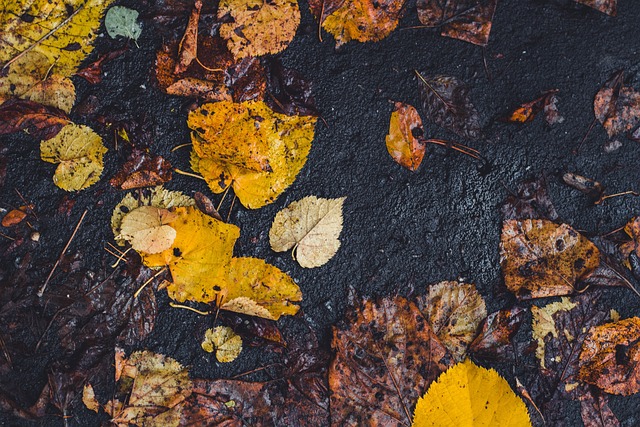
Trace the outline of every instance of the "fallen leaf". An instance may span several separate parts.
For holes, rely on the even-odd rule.
[[[451,367],[439,376],[437,380],[431,384],[427,392],[418,400],[414,414],[412,427],[440,426],[463,427],[497,426],[508,427],[530,427],[531,423],[527,409],[524,403],[513,391],[508,382],[493,369],[487,369],[478,366],[468,359]]]
[[[194,195],[194,199],[199,210],[206,214],[215,218],[223,222],[223,220],[213,203],[209,198],[202,193],[196,192]]]
[[[573,0],[580,3],[590,7],[608,15],[612,16],[616,16],[617,10],[617,0]]]
[[[110,181],[111,186],[124,190],[161,185],[171,180],[173,168],[169,162],[164,158],[160,156],[154,156],[144,150],[134,149],[122,167]]]
[[[460,80],[455,77],[440,75],[429,77],[425,77],[418,73],[418,84],[424,112],[428,120],[462,137],[470,139],[479,139],[482,134],[479,114],[472,102],[469,93],[469,88]]]
[[[192,169],[202,175],[214,193],[221,193],[231,186],[242,204],[250,209],[256,209],[274,201],[293,181],[304,165],[311,146],[316,118],[307,116],[288,116],[273,112],[264,102],[258,101],[235,103],[223,101],[211,104],[205,104],[189,114],[188,124],[192,131],[193,148],[191,161]]]
[[[234,332],[231,328],[224,326],[217,326],[217,327],[205,330],[205,339],[201,344],[203,350],[210,353],[214,352],[217,360],[222,363],[226,363],[234,361],[240,354],[242,350],[242,340],[240,336],[234,333]]]
[[[311,82],[304,78],[301,73],[289,68],[284,67],[280,59],[267,57],[262,60],[265,66],[266,82],[266,89],[265,102],[276,112],[292,116],[299,115],[319,116],[319,112],[316,107],[314,98],[312,92],[312,86]]]
[[[179,45],[178,60],[174,68],[174,73],[180,74],[185,72],[194,60],[197,60],[198,36],[198,29],[202,5],[202,0],[195,0],[184,34]]]
[[[0,105],[0,134],[7,134],[21,131],[23,130],[35,138],[44,140],[53,138],[64,126],[71,123],[68,117],[63,111],[56,108],[46,106],[30,101],[16,99],[12,99]]]
[[[325,18],[330,15],[341,7],[345,2],[345,0],[309,0],[309,7],[312,14],[318,19],[321,28],[324,22]]]
[[[555,220],[559,217],[551,199],[547,187],[546,177],[542,176],[532,180],[525,181],[518,186],[517,193],[509,195],[502,206],[501,211],[504,220],[510,220],[515,219],[518,220],[546,218],[544,219]]]
[[[376,301],[365,301],[353,309],[347,310],[347,317],[333,329],[332,349],[336,354],[329,370],[329,378],[331,418],[333,425],[404,426],[411,424],[411,412],[415,403],[426,388],[439,374],[450,366],[451,358],[446,348],[441,343],[416,305],[402,297],[393,297]]]
[[[277,252],[283,252],[293,248],[295,258],[302,267],[307,268],[319,267],[325,264],[333,257],[340,247],[339,235],[342,229],[342,210],[345,197],[336,199],[326,199],[309,196],[291,204],[276,214],[269,232],[269,236],[271,248]]]
[[[325,11],[323,20],[319,13],[315,15],[321,22],[322,27],[334,37],[338,47],[352,40],[362,42],[379,41],[387,37],[397,27],[405,0],[384,0],[380,1],[368,0],[346,0],[330,14]]]
[[[424,156],[425,150],[425,144],[421,139],[424,134],[421,118],[415,108],[411,105],[395,102],[395,110],[392,114],[390,120],[389,131],[386,137],[386,146],[389,153],[394,160],[402,166],[412,171],[416,171],[420,165]]]
[[[543,112],[547,124],[552,125],[558,123],[562,123],[564,119],[559,113],[557,109],[557,97],[558,89],[553,89],[544,92],[537,98],[530,102],[524,103],[510,114],[505,120],[509,122],[518,123],[528,123],[534,120],[537,115],[541,112]]]
[[[253,0],[222,0],[218,7],[218,19],[224,20],[219,30],[220,35],[227,40],[227,46],[237,60],[245,57],[279,53],[285,49],[294,37],[300,21],[300,11],[296,0],[274,0],[268,3],[260,2]],[[230,22],[224,22],[225,16],[230,16]]]
[[[594,396],[593,393],[588,393],[580,400],[581,408],[581,416],[585,427],[616,427],[620,426],[620,422],[611,409],[608,404],[608,397],[600,393]]]
[[[603,125],[610,139],[633,130],[640,124],[640,93],[631,87],[623,86],[624,82],[624,71],[618,71],[612,75],[597,93],[594,100],[594,111],[596,119]]]
[[[265,344],[274,345],[284,349],[287,345],[279,328],[276,322],[260,317],[246,315],[241,317],[238,313],[222,310],[218,314],[218,318],[221,323],[228,325],[233,329],[235,333],[242,337],[244,343],[251,347],[264,347]]]
[[[478,45],[487,46],[492,25],[492,21],[498,0],[418,0],[416,5],[419,19],[422,24],[428,27],[434,27],[441,28],[441,35],[454,38]]]
[[[1,223],[2,227],[11,227],[16,225],[22,222],[26,218],[27,214],[23,210],[17,209],[13,209],[3,216]]]
[[[112,6],[105,15],[105,27],[110,37],[114,39],[117,37],[123,37],[137,41],[142,32],[142,28],[140,24],[137,20],[139,14],[138,11],[121,6]]]
[[[417,299],[417,305],[442,343],[453,356],[455,361],[460,361],[464,359],[469,345],[475,338],[480,324],[487,315],[484,299],[477,291],[475,285],[449,281],[444,281],[430,286],[426,295]]]
[[[497,360],[502,359],[512,343],[513,339],[524,319],[526,312],[523,308],[517,307],[512,307],[514,308],[501,310],[490,314],[484,319],[478,335],[470,345],[468,351],[478,358],[489,360]]]
[[[572,173],[565,173],[563,176],[563,180],[566,184],[587,195],[592,202],[596,204],[600,203],[604,195],[604,187],[597,181]]]
[[[555,322],[554,317],[558,312],[567,312],[577,307],[579,305],[573,302],[567,297],[562,297],[561,301],[548,304],[543,307],[531,306],[532,316],[532,337],[537,341],[536,354],[542,369],[548,369],[545,365],[546,361],[545,348],[545,339],[549,334],[553,338],[559,338],[558,329]],[[573,340],[572,336],[569,340]],[[564,331],[560,330],[561,334]],[[553,356],[550,358],[553,360]]]
[[[597,267],[600,262],[600,253],[596,246],[565,223],[558,225],[550,221],[541,219],[528,219],[523,221],[513,220],[505,220],[503,224],[500,247],[500,259],[505,285],[519,300],[571,294],[575,292],[577,283]]]
[[[162,209],[152,206],[141,206],[125,215],[121,224],[121,233],[120,237],[130,242],[132,246],[136,251],[148,254],[155,254],[163,251],[171,247],[176,237],[176,230],[167,224],[175,220],[178,217],[166,209]]]
[[[627,319],[592,327],[587,337],[584,341],[580,355],[580,369],[579,378],[587,383],[595,385],[607,393],[627,396],[640,391],[640,318],[633,317]]]
[[[103,74],[103,65],[109,62],[123,54],[129,50],[126,47],[121,49],[110,51],[102,55],[96,60],[74,74],[83,78],[91,84],[97,84],[102,82]]]
[[[100,405],[95,396],[94,390],[91,384],[85,384],[82,395],[82,400],[85,406],[90,410],[98,414],[100,407]]]
[[[77,191],[87,188],[98,181],[103,169],[103,156],[108,151],[102,143],[102,139],[90,128],[84,125],[68,124],[52,139],[42,141],[40,145],[41,160],[51,163],[58,164],[53,179],[54,183],[59,187],[67,191]]]

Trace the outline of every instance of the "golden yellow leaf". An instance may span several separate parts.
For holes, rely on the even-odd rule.
[[[132,246],[136,251],[143,252],[147,254],[155,254],[163,251],[172,246],[176,236],[176,230],[167,224],[176,219],[176,215],[165,209],[158,208],[153,206],[142,206],[130,212],[123,218],[121,226],[121,237],[130,242]]]
[[[352,40],[363,42],[383,40],[397,27],[404,0],[346,0],[342,5],[325,19],[321,26],[335,37],[337,46]]]
[[[177,218],[167,224],[176,231],[176,237],[171,247],[157,254],[142,254],[144,264],[150,268],[168,266],[173,280],[167,288],[170,298],[180,302],[188,300],[209,303],[217,300],[217,295],[226,287],[229,267],[235,242],[239,236],[239,228],[234,225],[225,223],[207,215],[192,207],[177,207],[173,211]]]
[[[392,114],[390,120],[389,131],[385,139],[388,152],[395,161],[402,166],[412,171],[416,171],[422,162],[425,152],[425,143],[417,138],[423,135],[423,128],[422,121],[416,109],[412,105],[395,102],[395,110]]]
[[[524,403],[512,390],[507,382],[495,370],[479,367],[468,359],[455,365],[440,375],[437,381],[433,382],[424,396],[419,399],[415,408],[412,427],[530,427],[531,423],[527,409]]]
[[[233,258],[229,265],[228,282],[220,308],[226,310],[277,320],[283,315],[293,315],[297,313],[300,307],[294,303],[302,301],[302,295],[298,286],[292,278],[276,267],[256,258]],[[251,300],[255,304],[250,304],[247,300]]]
[[[225,21],[221,26],[219,32],[222,37],[227,40],[228,49],[232,52],[236,59],[252,56],[258,56],[277,53],[283,51],[289,44],[294,37],[300,21],[300,13],[297,0],[274,0],[267,2],[260,0],[221,0],[218,9],[218,18],[221,19],[226,16],[231,15],[231,22]]]
[[[51,163],[58,163],[53,180],[57,186],[67,191],[77,191],[88,187],[98,181],[103,169],[103,156],[108,150],[102,143],[102,139],[90,128],[84,125],[68,124],[54,138],[40,142],[41,160]]]
[[[83,388],[82,399],[83,402],[88,409],[97,413],[99,412],[100,405],[95,396],[95,393],[92,385],[87,383]]]
[[[193,170],[202,175],[214,193],[221,193],[231,186],[242,204],[251,209],[259,208],[274,201],[293,181],[306,162],[313,138],[316,118],[309,116],[289,116],[273,112],[263,101],[251,101],[240,103],[223,101],[211,104],[206,104],[189,114],[188,126],[193,130],[192,135],[193,148],[191,162]]]
[[[469,344],[475,339],[480,324],[487,316],[485,302],[473,284],[467,284],[451,281],[445,281],[429,286],[427,295],[417,299],[417,304],[421,311],[426,317],[434,332],[451,353],[456,361],[464,360]]]
[[[204,351],[211,353],[215,352],[216,358],[219,362],[224,363],[232,362],[238,357],[242,350],[242,338],[233,331],[230,327],[221,326],[205,330],[205,338],[201,345]]]
[[[67,77],[73,74],[82,60],[91,52],[94,39],[105,9],[113,0],[50,0],[44,1],[22,0],[4,0],[1,5],[0,22],[0,65],[4,68],[22,58],[30,62],[34,56],[44,55],[52,73]]]
[[[309,268],[321,266],[328,262],[335,254],[340,246],[339,236],[342,229],[342,207],[346,197],[335,199],[326,199],[309,196],[291,204],[277,213],[272,224],[269,234],[271,248],[278,253],[294,248],[295,258],[302,267]]]
[[[537,342],[536,355],[542,368],[545,369],[545,339],[549,334],[556,338],[558,337],[558,332],[553,315],[561,311],[569,311],[578,306],[567,297],[562,297],[560,302],[550,303],[543,307],[531,306],[532,318],[532,336]]]

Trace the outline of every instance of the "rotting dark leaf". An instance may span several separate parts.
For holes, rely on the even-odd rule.
[[[497,0],[418,0],[416,5],[420,22],[428,27],[441,27],[441,35],[454,38],[478,45],[483,46],[487,45],[491,29],[493,16],[497,5]]]
[[[624,71],[616,71],[605,83],[595,96],[594,103],[594,111],[596,119],[603,125],[610,139],[621,134],[625,134],[632,133],[640,123],[640,93],[631,87],[623,86],[624,82]]]
[[[220,322],[232,328],[236,334],[240,335],[243,339],[243,345],[254,346],[264,346],[265,342],[274,344],[278,346],[285,346],[285,342],[276,322],[259,317],[239,315],[235,313],[226,311],[221,311],[218,316]]]
[[[25,131],[35,138],[44,140],[52,138],[66,125],[70,123],[68,116],[61,110],[54,107],[50,107],[30,101],[17,99],[11,99],[0,105],[0,135],[12,133],[21,131]]]
[[[122,167],[110,181],[110,184],[114,187],[124,190],[161,185],[172,179],[172,166],[167,160],[160,156],[153,156],[144,150],[134,149],[127,160]]]
[[[543,112],[547,124],[551,125],[563,122],[564,118],[559,113],[557,106],[558,97],[557,99],[558,88],[543,92],[542,95],[532,101],[522,104],[507,117],[502,120],[514,123],[527,123],[533,121],[540,112]]]
[[[419,90],[422,101],[423,110],[428,120],[462,137],[470,139],[477,139],[481,137],[482,133],[479,114],[472,102],[469,93],[469,88],[460,80],[455,77],[442,75],[432,76],[427,76],[417,73]]]
[[[127,47],[121,49],[115,50],[102,55],[95,61],[77,72],[76,75],[85,79],[91,84],[97,84],[102,81],[103,65],[115,59],[129,50]]]
[[[593,286],[610,287],[625,287],[631,290],[638,295],[640,284],[631,271],[625,267],[627,259],[624,257],[624,253],[621,253],[615,243],[607,239],[599,237],[595,237],[590,239],[600,251],[600,265],[593,271],[581,280],[583,287]]]
[[[475,357],[487,360],[500,360],[504,359],[511,345],[513,338],[519,329],[525,317],[526,310],[519,307],[515,307],[502,310],[489,314],[483,322],[480,333],[470,345],[469,350]]]
[[[318,20],[321,27],[326,17],[330,15],[337,10],[344,4],[345,0],[309,0],[309,6],[312,13]]]
[[[183,36],[179,45],[178,60],[174,68],[174,74],[180,74],[186,71],[193,61],[197,59],[198,31],[199,22],[202,5],[202,0],[196,0],[192,10]]]
[[[219,220],[220,221],[224,221],[211,200],[201,192],[197,192],[193,195],[196,202],[196,207],[204,213]]]
[[[265,98],[267,88],[267,84],[265,70],[260,59],[253,57],[247,57],[229,66],[225,71],[225,84],[231,89],[234,102],[242,102],[256,99],[261,100]]]
[[[574,173],[567,172],[563,176],[563,180],[566,184],[588,196],[593,203],[598,204],[604,195],[604,186],[600,183],[596,181]]]
[[[525,219],[532,219],[545,218],[551,220],[556,220],[558,215],[552,202],[547,187],[547,182],[545,176],[541,176],[535,179],[524,181],[519,185],[516,193],[508,196],[501,209],[503,219],[516,219],[520,220]]]
[[[573,0],[580,3],[590,7],[608,15],[615,16],[617,13],[617,0]]]
[[[266,86],[267,90],[265,101],[274,111],[289,115],[300,115],[319,116],[312,93],[312,86],[311,82],[305,79],[302,74],[293,69],[285,68],[278,57],[262,59],[265,66],[267,79]]]
[[[581,409],[581,417],[585,427],[617,427],[621,424],[609,406],[608,401],[608,396],[601,392],[596,387],[591,387],[589,393],[585,393],[580,399]]]

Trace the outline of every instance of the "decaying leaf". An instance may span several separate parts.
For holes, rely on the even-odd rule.
[[[486,46],[489,38],[493,17],[498,0],[418,0],[416,5],[420,22],[426,26],[441,28],[441,35],[454,38],[478,45]]]
[[[115,187],[123,190],[162,185],[172,179],[172,166],[166,159],[160,156],[154,156],[144,150],[134,149],[118,173],[110,180],[110,184]]]
[[[542,95],[532,101],[522,104],[507,117],[505,121],[516,123],[527,123],[533,121],[540,112],[543,112],[547,124],[551,125],[564,122],[564,118],[560,115],[556,105],[558,101],[557,94],[560,91],[557,89],[553,89],[544,92]]]
[[[0,107],[0,134],[7,134],[17,132],[22,130],[36,138],[44,140],[53,138],[64,126],[71,123],[68,117],[63,111],[53,107],[49,107],[30,101],[13,99],[3,103]]]
[[[580,355],[580,371],[579,378],[587,383],[595,385],[610,394],[628,395],[640,392],[640,318],[634,317],[598,326],[592,327],[582,346],[582,351]]]
[[[83,78],[91,84],[97,84],[103,81],[103,66],[126,52],[129,48],[125,47],[120,49],[110,51],[102,55],[96,60],[78,71],[75,75]]]
[[[361,42],[378,41],[384,39],[398,26],[404,0],[384,0],[380,1],[368,0],[346,0],[330,14],[321,12],[315,16],[321,21],[321,26],[335,38],[338,47],[352,40]],[[323,20],[320,14],[324,16]]]
[[[428,390],[418,401],[415,409],[412,427],[426,427],[430,426],[449,427],[530,427],[531,423],[527,409],[524,403],[513,391],[508,382],[493,369],[487,369],[477,366],[468,359],[453,366],[439,376],[436,382],[432,383]]]
[[[26,210],[28,209],[13,209],[8,212],[3,216],[0,224],[4,227],[11,227],[16,225],[20,223],[25,219],[27,215]]]
[[[311,146],[316,118],[307,116],[288,116],[273,112],[264,102],[256,101],[237,103],[223,101],[211,104],[205,104],[189,114],[188,124],[192,131],[193,150],[192,155],[192,168],[203,176],[214,193],[221,193],[231,186],[242,204],[249,208],[255,209],[272,202],[294,181],[296,176],[304,165]]]
[[[99,413],[100,405],[95,396],[94,390],[91,384],[85,384],[84,388],[83,386],[82,400],[85,406],[90,410],[96,413]]]
[[[573,0],[579,3],[586,5],[603,13],[613,16],[615,16],[617,12],[617,0]]]
[[[85,189],[98,181],[103,169],[103,156],[108,150],[102,143],[102,139],[90,128],[84,125],[68,124],[52,139],[41,141],[40,150],[41,159],[50,163],[58,164],[53,179],[54,183],[59,187],[67,191],[75,191]]]
[[[119,237],[130,242],[132,246],[136,251],[143,252],[147,254],[155,254],[163,251],[171,247],[176,237],[176,230],[167,224],[175,220],[178,217],[170,211],[152,206],[143,206],[133,210],[124,216],[121,225],[121,234]]]
[[[421,118],[415,108],[411,105],[395,102],[395,110],[392,114],[390,120],[389,131],[386,137],[386,146],[389,153],[394,160],[399,164],[412,171],[416,171],[420,165],[424,156],[425,150],[425,144],[421,139],[424,134]]]
[[[270,243],[272,249],[277,252],[282,252],[293,248],[295,258],[302,267],[309,268],[317,267],[326,264],[335,254],[340,246],[339,236],[342,229],[342,210],[345,197],[336,199],[326,199],[309,196],[291,204],[276,214],[269,233]]]
[[[266,92],[265,101],[275,112],[290,115],[302,115],[319,116],[320,114],[316,107],[314,98],[312,92],[312,83],[296,70],[284,67],[280,58],[276,57],[267,57],[262,60],[265,68],[266,80]]]
[[[532,316],[532,337],[537,341],[536,354],[542,369],[547,369],[545,365],[546,361],[545,343],[545,339],[549,334],[553,338],[558,338],[558,330],[555,323],[554,316],[559,312],[567,312],[577,307],[577,303],[572,302],[568,297],[563,297],[560,302],[550,303],[543,307],[531,306]]]
[[[430,286],[426,295],[418,299],[417,304],[429,323],[434,332],[453,356],[455,361],[460,361],[464,359],[469,345],[475,338],[480,324],[487,314],[484,300],[477,291],[475,285],[449,281],[444,281]]]
[[[523,182],[518,186],[517,193],[509,195],[502,206],[501,211],[504,220],[513,220],[536,219],[543,218],[551,220],[557,220],[558,214],[551,200],[547,187],[546,177],[542,176],[541,177]]]
[[[294,37],[300,21],[300,11],[296,0],[275,0],[269,3],[253,0],[221,0],[218,9],[218,18],[223,20],[226,15],[231,16],[231,22],[223,22],[220,28],[220,35],[228,41],[228,47],[236,59],[252,56],[259,56],[267,54],[273,54],[284,51]]]
[[[640,92],[636,91],[633,87],[623,86],[624,82],[624,71],[618,71],[612,75],[598,92],[595,97],[594,102],[594,111],[596,119],[602,124],[610,138],[633,131],[640,123]]]
[[[626,224],[624,228],[624,232],[632,239],[622,244],[619,249],[626,262],[627,261],[631,253],[635,253],[640,258],[640,217],[634,217]]]
[[[502,359],[510,346],[513,338],[517,332],[524,319],[526,311],[519,307],[512,307],[514,308],[501,310],[490,314],[482,323],[481,331],[475,339],[469,346],[469,351],[476,357],[484,359],[493,360]]]
[[[527,219],[522,221],[514,220],[505,220],[503,224],[500,247],[500,259],[505,285],[519,299],[526,299],[566,295],[574,292],[578,282],[596,268],[600,262],[600,255],[597,247],[567,224],[558,225],[548,220]]]
[[[105,17],[105,27],[110,38],[123,37],[136,41],[142,33],[142,28],[140,24],[137,20],[139,14],[138,11],[121,6],[114,6],[109,9]]]
[[[594,393],[588,393],[580,400],[581,408],[581,416],[585,427],[620,427],[620,422],[609,406],[607,397],[601,393],[594,395]]]
[[[217,327],[205,330],[205,339],[201,344],[203,350],[210,353],[215,352],[215,355],[218,362],[225,363],[232,362],[238,357],[242,350],[242,338],[234,332],[231,328],[224,326],[217,326]]]
[[[446,348],[441,343],[416,305],[402,297],[384,298],[377,302],[365,301],[353,310],[349,310],[346,319],[333,329],[332,349],[336,352],[329,373],[329,385],[331,392],[331,418],[335,425],[405,426],[411,424],[411,412],[415,403],[433,380],[451,364],[451,358]]]
[[[472,102],[469,93],[469,88],[460,80],[455,77],[440,75],[428,77],[418,74],[418,82],[419,90],[422,101],[422,108],[428,120],[465,138],[472,139],[479,139],[482,135],[479,114]]]
[[[563,181],[568,185],[587,195],[593,202],[597,204],[601,202],[604,195],[604,187],[601,183],[586,177],[576,174],[567,172],[563,176]]]

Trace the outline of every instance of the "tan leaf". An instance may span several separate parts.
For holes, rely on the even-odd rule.
[[[99,412],[100,405],[95,396],[94,390],[91,384],[85,384],[82,395],[82,400],[85,405],[88,409],[97,413]]]
[[[204,351],[211,353],[215,352],[216,359],[222,363],[232,362],[238,357],[242,350],[242,338],[233,331],[230,327],[221,326],[205,330],[205,338],[201,345]]]
[[[135,250],[150,254],[158,253],[170,248],[176,237],[176,230],[167,224],[174,220],[178,217],[166,209],[162,209],[152,206],[142,206],[130,212],[123,218],[121,228],[121,237],[129,241]]]

